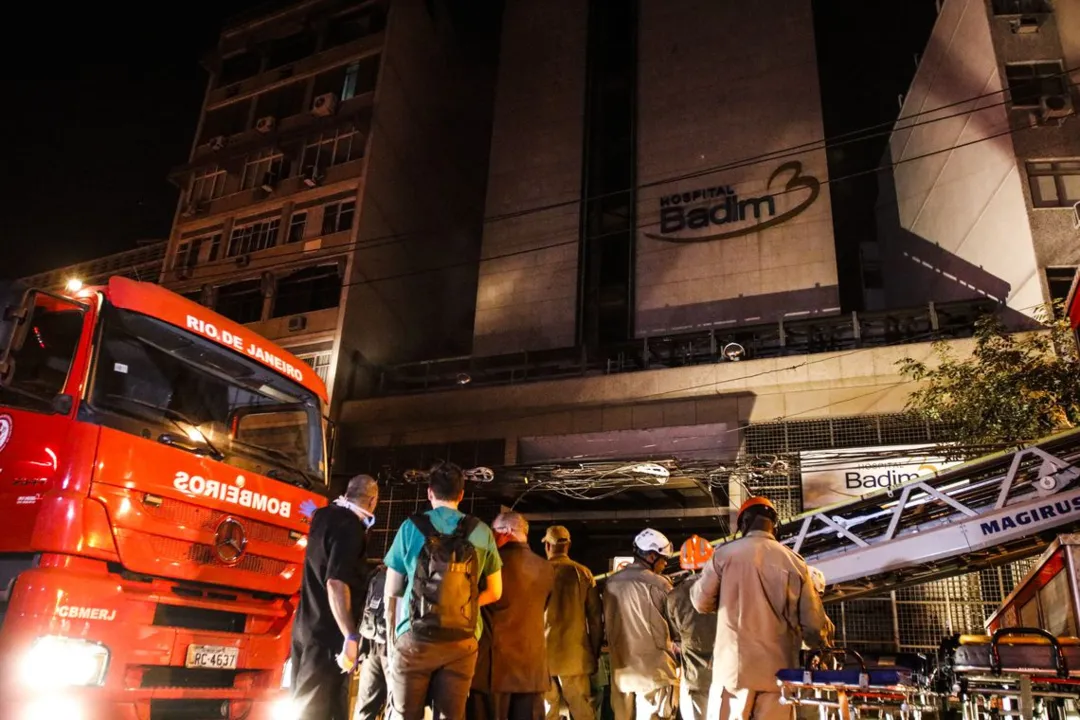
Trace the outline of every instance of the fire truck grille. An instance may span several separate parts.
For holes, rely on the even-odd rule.
[[[231,717],[231,703],[227,700],[202,700],[184,699],[180,700],[164,699],[151,699],[149,720],[214,720],[218,718],[224,719]]]
[[[169,498],[162,498],[160,505],[154,506],[143,503],[143,511],[148,515],[171,524],[197,528],[210,532],[214,532],[223,518],[229,514]],[[251,540],[275,544],[285,547],[296,547],[296,541],[290,537],[290,531],[286,528],[251,520],[245,518],[242,522],[247,536]]]
[[[202,565],[222,565],[217,559],[212,546],[198,543],[193,544],[178,540],[153,536],[150,543],[161,558],[179,561],[192,561]],[[238,563],[229,567],[236,569],[271,576],[281,576],[289,566],[287,562],[273,558],[245,553]]]
[[[143,688],[189,688],[214,689],[233,688],[238,671],[234,670],[202,669],[193,669],[176,667],[156,666],[150,666],[143,669],[140,685]]]

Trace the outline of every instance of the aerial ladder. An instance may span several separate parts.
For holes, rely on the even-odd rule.
[[[1048,548],[1034,569],[989,622],[987,635],[956,635],[945,639],[929,661],[872,660],[850,650],[834,651],[830,663],[781,670],[777,675],[783,704],[818,709],[821,720],[856,720],[864,716],[900,720],[928,718],[986,720],[1014,717],[1023,720],[1075,720],[1080,714],[1080,642],[1074,637],[1080,612],[1080,589],[1076,565],[1080,535],[1061,535],[1080,526],[1080,430],[1069,431],[1026,447],[983,457],[937,474],[794,517],[779,528],[778,538],[826,576],[825,602],[837,601],[1009,563]]]
[[[1080,430],[1072,430],[1022,448],[986,456],[929,476],[806,513],[784,522],[778,530],[779,539],[824,574],[827,584],[825,602],[846,599],[1000,565],[1039,553],[1058,533],[1080,524]]]

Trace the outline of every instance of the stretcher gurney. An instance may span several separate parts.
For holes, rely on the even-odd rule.
[[[781,703],[802,708],[817,708],[822,719],[837,716],[845,720],[866,716],[870,717],[912,719],[937,712],[940,706],[937,696],[930,688],[927,673],[928,665],[924,657],[912,655],[877,659],[869,662],[856,652],[844,649],[833,649],[827,654],[811,653],[804,668],[780,670],[776,675],[781,694]]]
[[[987,636],[961,635],[942,642],[934,662],[920,666],[918,662],[869,663],[856,653],[841,651],[846,658],[855,658],[855,663],[822,662],[820,657],[809,660],[805,668],[779,671],[777,677],[783,703],[803,707],[817,707],[823,719],[837,715],[843,720],[867,715],[884,718],[917,718],[924,714],[979,720],[986,718],[1021,718],[1025,720],[1064,720],[1077,717],[1080,712],[1080,639],[1058,638],[1040,629],[1006,628]]]
[[[966,717],[1004,716],[1049,719],[1075,717],[1080,710],[1080,640],[1073,637],[1058,637],[1038,628],[1002,628],[990,636],[962,635],[948,639],[940,646],[933,686],[940,694],[963,708]]]

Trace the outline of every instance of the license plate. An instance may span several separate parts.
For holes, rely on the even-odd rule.
[[[185,667],[190,668],[235,669],[237,665],[239,649],[234,647],[201,645],[188,645]]]

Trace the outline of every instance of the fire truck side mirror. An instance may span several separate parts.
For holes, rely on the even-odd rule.
[[[332,469],[334,460],[338,435],[338,429],[336,424],[331,420],[327,419],[326,424],[326,440],[327,454],[326,463]]]

